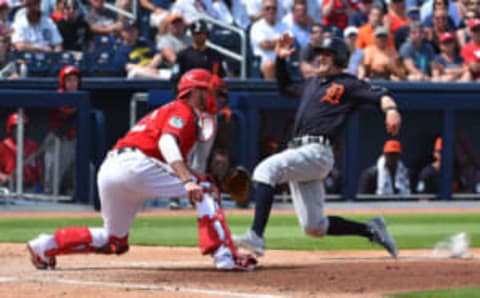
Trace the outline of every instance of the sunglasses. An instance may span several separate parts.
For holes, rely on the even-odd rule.
[[[269,10],[277,10],[277,7],[275,6],[268,6],[264,7],[264,10],[268,11]]]

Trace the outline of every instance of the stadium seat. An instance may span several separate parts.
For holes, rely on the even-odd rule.
[[[86,73],[91,76],[119,76],[123,75],[123,70],[119,69],[114,63],[114,49],[106,49],[104,50],[99,50],[91,52],[85,54],[83,59],[88,65]]]
[[[42,53],[26,52],[17,52],[14,54],[16,61],[25,61],[28,71],[28,77],[36,77],[45,76],[49,75],[49,72],[51,64],[50,64],[52,60],[49,54]]]

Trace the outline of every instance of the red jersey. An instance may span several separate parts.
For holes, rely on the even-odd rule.
[[[475,43],[471,42],[469,42],[463,47],[461,51],[461,55],[467,65],[471,63],[480,63],[480,45],[476,45]],[[471,72],[475,80],[476,79],[480,77],[480,73],[475,73]]]
[[[198,139],[198,118],[193,109],[186,101],[177,99],[153,111],[140,120],[124,137],[117,142],[113,149],[117,149],[125,147],[134,147],[139,149],[146,155],[160,160],[165,161],[159,150],[158,143],[162,134],[167,133],[174,135],[177,139],[183,159],[186,161],[188,154]]]
[[[26,185],[33,185],[38,182],[42,182],[42,177],[43,169],[41,161],[39,157],[38,157],[33,160],[27,164],[24,164],[23,173],[23,183]],[[24,151],[23,158],[24,160],[37,151],[39,146],[35,141],[28,139],[24,139]],[[16,166],[17,145],[12,138],[7,138],[2,142],[11,152],[10,158],[14,159],[13,160],[13,164]]]
[[[5,144],[4,145],[2,141],[0,144],[0,172],[5,174],[9,174],[13,172],[15,169],[15,157]]]
[[[338,27],[342,29],[346,28],[348,24],[348,7],[345,5],[344,0],[324,0],[323,3],[324,6],[331,1],[336,1],[333,5],[332,11],[329,17],[323,17],[323,25],[333,25]],[[348,1],[350,7],[355,10],[356,4],[352,1]]]
[[[76,137],[76,129],[74,126],[76,120],[75,115],[76,109],[69,107],[60,108],[54,109],[50,111],[49,120],[49,131],[56,134],[60,134],[64,137],[72,139]]]

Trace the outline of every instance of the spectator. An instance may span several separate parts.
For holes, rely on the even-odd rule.
[[[56,23],[59,21],[63,19],[64,9],[64,0],[56,0],[55,2],[55,6],[54,10],[50,15],[53,21]]]
[[[315,24],[311,26],[310,37],[310,42],[304,47],[301,50],[299,58],[300,62],[300,70],[302,75],[305,79],[315,75],[314,73],[316,53],[314,48],[321,45],[325,32],[324,27],[320,24]]]
[[[154,46],[147,42],[139,38],[139,33],[138,24],[132,20],[125,20],[123,23],[121,32],[122,44],[115,50],[114,63],[119,70],[126,73],[128,78],[154,78],[158,79],[165,78],[163,73],[159,69],[162,59],[161,54],[156,51]]]
[[[44,192],[56,194],[60,193],[66,193],[72,191],[73,187],[75,169],[76,149],[76,135],[77,133],[75,125],[76,121],[76,109],[71,107],[62,107],[51,110],[49,114],[49,131],[44,141],[46,145],[44,158],[45,170],[45,175]],[[59,87],[56,92],[74,92],[80,90],[81,86],[81,73],[76,67],[68,65],[63,68],[58,75],[58,79]],[[58,167],[58,181],[54,180],[55,167]],[[58,150],[58,160],[56,160],[56,150]]]
[[[150,26],[154,28],[158,28],[161,24],[163,20],[167,17],[168,13],[168,7],[164,7],[164,2],[166,1],[158,0],[139,0],[140,7],[144,10],[148,11],[150,16],[149,17],[149,22]],[[175,1],[171,1],[169,2],[173,2]]]
[[[13,28],[12,43],[17,51],[46,52],[58,52],[62,50],[62,38],[56,26],[50,18],[41,15],[40,6],[40,0],[25,0],[26,12],[14,19]]]
[[[447,14],[451,20],[454,27],[460,27],[462,19],[461,19],[456,5],[452,1],[446,0],[426,0],[421,6],[420,14],[422,22],[426,22],[425,26],[430,26],[431,18],[436,9],[445,9],[447,12]]]
[[[369,13],[368,18],[368,23],[367,23],[359,28],[357,41],[356,46],[361,49],[365,49],[366,47],[375,44],[375,39],[374,32],[377,27],[382,26],[383,14],[382,8],[378,6],[373,6]],[[387,41],[387,46],[393,48],[394,46],[393,39],[389,34]]]
[[[408,19],[407,15],[406,10],[405,0],[389,0],[388,11],[383,20],[383,25],[390,30],[390,36],[394,36],[395,33],[399,28],[408,24]]]
[[[43,179],[42,175],[43,173],[42,164],[40,158],[38,157],[28,160],[30,156],[37,152],[39,146],[35,141],[26,137],[28,134],[28,125],[29,121],[27,116],[24,114],[23,120],[24,128],[23,153],[24,166],[23,169],[23,184],[26,190],[31,191],[37,186],[41,185]],[[19,117],[17,113],[11,113],[7,120],[7,138],[3,140],[3,144],[11,151],[11,157],[15,158],[15,164],[16,166],[17,146],[17,126],[19,122]]]
[[[305,4],[307,8],[307,13],[309,17],[310,18],[311,18],[313,23],[322,23],[322,9],[321,9],[323,2],[323,0],[305,0]],[[292,10],[293,5],[295,1],[296,0],[282,0],[281,2],[283,7],[283,11],[287,12]]]
[[[448,22],[448,17],[447,12],[444,8],[439,8],[434,11],[433,16],[433,27],[424,27],[426,34],[425,38],[432,45],[435,53],[440,53],[439,38],[440,35],[446,32],[455,32],[456,28],[452,24]]]
[[[402,150],[401,143],[396,140],[387,140],[384,145],[383,154],[378,159],[375,165],[368,168],[363,172],[360,178],[359,193],[366,194],[387,195],[399,194],[404,195],[411,195],[410,180],[408,170],[400,159]]]
[[[285,15],[281,22],[285,23],[288,27],[288,31],[292,33],[295,39],[296,43],[300,48],[304,48],[308,44],[310,40],[309,34],[311,25],[313,24],[313,20],[307,15],[307,11],[306,0],[295,0],[292,9],[289,13]]]
[[[322,9],[323,23],[324,25],[333,26],[342,29],[346,28],[348,24],[348,17],[355,5],[353,1],[349,0],[323,0]]]
[[[3,32],[0,32],[0,75],[0,79],[4,79],[17,78],[18,76],[18,71],[16,63],[11,59],[9,50],[10,46],[10,42],[9,38],[7,34],[1,34]]]
[[[435,54],[431,45],[424,40],[424,34],[420,23],[410,23],[409,38],[401,47],[399,52],[406,70],[408,80],[413,81],[423,81],[430,80],[431,69],[436,66],[434,60]]]
[[[220,17],[218,20],[224,23],[237,26],[243,29],[247,29],[250,22],[245,6],[242,0],[212,0],[213,9],[215,10],[217,15]]]
[[[457,7],[458,12],[461,19],[465,20],[467,13],[469,10],[469,6],[472,1],[470,0],[457,0],[459,1],[455,1],[454,3]],[[475,1],[477,0],[473,0]]]
[[[463,47],[461,51],[461,55],[467,65],[474,80],[479,81],[480,79],[480,19],[471,19],[468,24],[469,30],[471,33],[471,41]]]
[[[104,4],[104,0],[90,0],[90,8],[86,14],[85,19],[90,26],[91,31],[96,34],[103,35],[114,35],[118,33],[122,28],[122,22],[116,19],[114,15],[109,11],[105,9]]]
[[[213,6],[212,0],[176,0],[173,4],[171,9],[171,13],[180,14],[183,16],[187,24],[189,25],[193,22],[199,18],[199,16],[203,14],[215,19],[220,20],[221,18]]]
[[[346,72],[350,73],[356,76],[364,77],[364,75],[360,75],[359,72],[360,71],[363,58],[363,50],[355,47],[358,34],[358,29],[353,26],[348,26],[344,31],[344,38],[346,42],[350,49],[351,53],[349,60],[349,63],[346,69]]]
[[[411,6],[407,11],[407,16],[408,20],[406,24],[397,29],[394,35],[394,39],[395,49],[398,50],[401,46],[407,40],[409,32],[409,28],[410,28],[409,24],[413,22],[419,22],[420,18],[420,11],[419,7],[415,6]]]
[[[191,37],[187,35],[185,31],[186,25],[183,18],[181,14],[173,14],[168,17],[167,21],[168,21],[167,33],[162,35],[157,34],[156,39],[156,46],[157,50],[161,52],[162,57],[167,65],[172,66],[177,63],[177,54],[182,50],[192,45],[192,41]]]
[[[9,15],[10,10],[10,6],[7,0],[0,0],[0,33],[2,36],[6,34],[10,35],[11,33],[11,23],[8,17]]]
[[[441,165],[441,160],[442,142],[442,138],[438,137],[435,141],[433,153],[434,161],[423,168],[420,172],[416,188],[416,192],[420,193],[437,194],[439,191],[439,184]]]
[[[179,69],[178,77],[182,76],[186,72],[192,69],[197,68],[207,69],[213,73],[223,77],[226,75],[223,67],[223,59],[220,53],[206,46],[206,42],[208,38],[209,30],[206,23],[200,19],[190,25],[190,31],[192,36],[193,42],[192,46],[180,51],[177,56],[177,62]]]
[[[471,80],[471,75],[467,67],[464,63],[462,58],[458,53],[456,45],[456,41],[455,36],[451,33],[447,32],[440,35],[440,43],[441,53],[435,56],[436,67],[432,71],[432,80],[441,82],[458,81],[467,82]]]
[[[349,26],[360,27],[367,23],[368,19],[369,12],[370,12],[373,6],[373,0],[360,0],[358,3],[357,7],[349,16]]]
[[[264,17],[264,13],[263,9],[265,0],[244,0],[244,3],[246,7],[246,10],[252,24]],[[281,20],[286,13],[286,11],[290,11],[284,9],[285,5],[280,5],[283,3],[280,1],[275,1],[277,6],[276,13],[276,19],[277,21]]]
[[[15,169],[16,158],[8,148],[3,142],[0,142],[0,185],[4,185],[8,184],[11,173],[13,173]]]
[[[277,0],[264,0],[262,10],[263,14],[263,18],[253,23],[250,32],[250,37],[253,53],[255,55],[261,57],[261,69],[264,79],[274,79],[275,63],[275,40],[284,33],[288,31],[287,25],[280,21],[276,21],[277,4]]]
[[[207,170],[207,174],[211,175],[219,189],[223,192],[223,182],[231,166],[230,154],[227,150],[220,148],[215,148],[212,153],[210,159],[209,165]]]
[[[361,69],[359,72],[360,78],[394,80],[403,80],[405,76],[404,71],[397,54],[393,48],[388,47],[389,30],[382,26],[378,26],[375,30],[374,34],[375,38],[375,43],[364,49],[363,62]]]
[[[89,24],[85,20],[82,14],[79,13],[78,5],[75,0],[64,0],[64,9],[63,18],[57,22],[57,26],[61,35],[63,39],[63,49],[69,51],[76,51],[80,52],[89,50],[91,47],[92,32],[91,32]]]

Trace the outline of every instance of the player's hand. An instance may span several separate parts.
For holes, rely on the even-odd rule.
[[[195,182],[191,181],[185,184],[185,189],[187,193],[188,197],[191,201],[198,202],[202,201],[203,196],[203,192],[202,187]]]
[[[387,132],[394,136],[398,134],[400,129],[401,123],[401,116],[397,109],[391,109],[387,111],[385,117],[385,121]]]
[[[294,41],[292,36],[288,33],[285,33],[277,39],[276,42],[275,48],[276,56],[283,59],[291,55],[295,50],[293,46]]]

